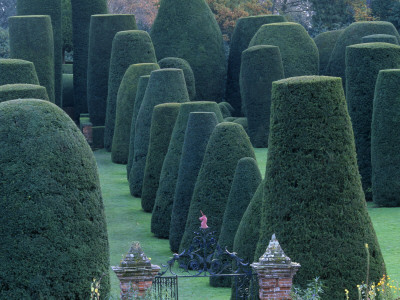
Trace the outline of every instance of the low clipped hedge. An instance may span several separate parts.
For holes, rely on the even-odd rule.
[[[17,99],[27,99],[31,98],[34,99],[49,100],[45,87],[39,85],[25,84],[9,84],[0,86],[0,102]]]
[[[36,72],[34,64],[32,62],[20,59],[0,59],[0,85],[22,83],[39,85],[39,81]]]
[[[326,71],[327,64],[328,65],[331,54],[339,37],[343,32],[344,30],[342,29],[340,30],[336,30],[328,31],[318,34],[314,39],[314,41],[318,49],[319,53],[319,74],[324,76],[327,72]]]
[[[73,64],[69,63],[70,64],[63,64],[62,66],[62,70],[63,74],[73,74]]]
[[[63,77],[63,82],[62,84],[63,88],[62,103],[61,107],[63,108],[68,107],[74,107],[74,102],[75,104],[74,97],[73,77],[73,74],[63,74],[62,79]]]
[[[399,45],[399,41],[396,36],[392,35],[384,34],[371,34],[373,35],[369,35],[362,37],[362,43],[380,42],[384,42],[394,44]]]

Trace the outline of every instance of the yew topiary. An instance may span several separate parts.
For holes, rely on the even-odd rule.
[[[64,108],[68,107],[73,109],[74,105],[74,101],[73,82],[73,74],[64,74],[62,75],[63,81],[62,86],[63,88],[62,103],[61,107]]]
[[[249,132],[248,121],[246,117],[239,117],[232,121],[234,123],[239,124],[243,127],[247,134],[248,136],[249,134]]]
[[[373,35],[369,35],[362,37],[362,43],[380,42],[384,42],[394,44],[399,45],[399,41],[396,36],[392,35],[384,34],[371,34]]]
[[[20,59],[0,59],[0,85],[21,83],[30,84],[34,84],[39,85],[39,81],[37,75],[34,64],[32,62]]]
[[[62,70],[63,74],[73,74],[73,64],[69,63],[67,64],[63,64],[62,66]]]
[[[0,86],[0,102],[17,99],[30,99],[30,98],[34,99],[49,100],[45,87],[39,85],[25,84],[8,84]]]
[[[330,57],[333,50],[337,41],[342,33],[343,33],[344,29],[340,29],[342,30],[336,30],[328,31],[318,34],[314,39],[314,41],[318,49],[319,53],[319,74],[321,75],[325,75],[326,73],[326,68],[329,62]]]
[[[231,117],[232,116],[231,111],[229,108],[229,106],[232,107],[228,102],[222,102],[218,103],[218,105],[221,111],[222,115],[224,119],[227,118]]]

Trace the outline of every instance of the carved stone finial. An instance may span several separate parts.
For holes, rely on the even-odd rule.
[[[285,254],[276,238],[275,234],[273,234],[265,253],[261,256],[259,260],[260,264],[274,263],[281,264],[289,264],[291,263],[291,259]]]
[[[150,261],[144,253],[139,242],[133,242],[133,243],[130,249],[123,260],[121,261],[120,266],[123,267],[130,267],[147,266],[151,267],[151,263]]]

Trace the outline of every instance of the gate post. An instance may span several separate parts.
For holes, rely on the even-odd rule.
[[[133,242],[132,246],[119,266],[113,266],[112,268],[120,281],[120,285],[121,291],[120,295],[122,300],[131,298],[134,293],[137,296],[143,296],[148,288],[150,288],[155,277],[160,270],[160,267],[156,265],[152,265],[149,258],[144,253],[139,242]]]
[[[274,234],[273,234],[266,252],[261,256],[258,262],[251,264],[254,271],[257,272],[259,280],[259,296],[261,300],[267,299],[282,300],[292,299],[290,295],[292,284],[292,280],[295,274],[300,267],[300,263],[291,262],[290,258],[286,256]]]

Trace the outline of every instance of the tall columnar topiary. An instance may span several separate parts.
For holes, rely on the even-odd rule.
[[[50,101],[54,103],[55,99],[54,80],[54,47],[51,21],[49,16],[39,15],[33,16],[17,16],[9,18],[10,44],[10,57],[30,61],[34,63],[37,74],[40,84],[46,88]]]
[[[196,100],[222,101],[224,89],[224,78],[226,74],[225,57],[223,45],[222,35],[214,16],[207,4],[204,0],[194,0],[183,3],[182,0],[166,0],[161,2],[156,19],[151,30],[151,36],[154,43],[158,59],[169,57],[177,57],[185,59],[190,65],[194,73],[196,84]]]
[[[119,15],[110,14],[91,15],[89,31],[88,58],[87,77],[87,100],[91,123],[95,126],[104,126],[105,122],[108,90],[108,78],[113,38],[117,32],[125,30],[133,30],[137,29],[136,23],[134,15],[119,14]]]
[[[28,98],[34,99],[49,100],[45,87],[39,85],[25,84],[8,84],[0,86],[0,102],[17,99],[30,99]]]
[[[119,32],[116,34],[113,41],[108,78],[108,90],[106,114],[104,140],[104,146],[107,151],[111,151],[112,142],[114,131],[116,112],[117,93],[123,77],[126,71],[131,64],[146,63],[156,63],[157,61],[155,55],[154,48],[150,37],[147,32],[139,30],[128,30]]]
[[[74,102],[73,83],[73,74],[63,74],[62,79],[63,77],[63,82],[62,86],[63,88],[62,103],[61,107],[63,108],[67,108],[68,107],[70,109],[74,107]]]
[[[49,15],[51,19],[52,27],[53,31],[54,51],[54,103],[59,106],[61,106],[62,92],[62,63],[63,57],[62,52],[63,44],[62,33],[61,10],[61,0],[17,0],[17,15]]]
[[[357,159],[363,187],[367,200],[372,200],[371,187],[371,125],[375,84],[379,71],[383,69],[400,68],[400,46],[386,43],[367,43],[348,46],[346,52],[346,95],[349,111],[353,126],[357,153]]]
[[[262,179],[261,174],[255,159],[248,157],[244,157],[238,161],[228,199],[222,222],[221,231],[218,240],[218,244],[223,248],[233,251],[234,239],[243,215],[247,208]],[[210,277],[210,284],[213,286],[219,286],[230,287],[232,282],[230,277],[223,276],[225,277]]]
[[[332,52],[339,37],[343,32],[344,30],[342,29],[340,30],[336,30],[328,31],[321,33],[314,38],[314,42],[315,42],[319,52],[319,74],[322,75],[326,74],[326,68],[329,62],[330,57]]]
[[[87,78],[88,56],[89,36],[90,20],[92,15],[99,14],[107,14],[107,0],[71,0],[72,13],[73,51],[73,57],[74,89],[74,98],[76,102],[76,106],[75,119],[78,120],[81,113],[88,113],[87,100]]]
[[[223,118],[217,103],[205,101],[198,101],[196,102],[183,103],[180,108],[180,111],[175,124],[168,150],[164,160],[160,177],[160,183],[157,192],[151,220],[151,232],[155,234],[157,237],[168,238],[170,229],[170,225],[171,215],[178,176],[186,128],[187,128],[188,119],[191,112],[215,112],[218,122],[221,122]]]
[[[0,85],[22,83],[39,85],[39,81],[37,75],[34,64],[32,62],[20,59],[0,59]]]
[[[232,105],[235,110],[236,115],[240,115],[240,112],[242,103],[240,91],[239,78],[241,63],[241,56],[243,51],[247,49],[252,38],[257,31],[262,25],[272,23],[285,22],[287,21],[284,16],[274,15],[261,15],[257,16],[251,16],[238,19],[231,40],[231,45],[229,53],[225,97],[226,101]]]
[[[269,45],[260,45],[251,47],[244,51],[243,50],[240,74],[240,87],[243,103],[242,108],[242,112],[246,115],[248,123],[248,131],[250,139],[254,147],[260,147],[264,148],[268,146],[269,127],[272,82],[284,78],[284,73],[281,55],[278,47]]]
[[[189,101],[188,93],[186,87],[183,72],[181,69],[171,69],[162,69],[151,72],[149,82],[139,110],[135,126],[134,147],[134,152],[132,160],[132,165],[129,177],[129,184],[131,195],[140,197],[143,183],[144,172],[148,150],[150,136],[150,132],[152,113],[154,106],[164,103],[172,103],[170,102],[183,103]]]
[[[301,263],[301,267],[294,278],[294,283],[304,286],[318,275],[325,285],[323,299],[342,299],[344,288],[349,290],[351,299],[356,298],[358,284],[366,279],[367,265],[367,256],[365,244],[369,244],[369,282],[377,282],[384,271],[382,254],[367,209],[358,171],[353,133],[340,78],[320,76],[306,76],[286,79],[274,82],[272,90],[271,123],[260,234],[255,256],[257,260],[264,253],[271,235],[275,233],[286,254],[294,261]]]
[[[281,54],[285,77],[290,77],[304,75],[316,75],[319,71],[319,55],[317,46],[301,24],[289,22],[282,22],[262,25],[250,41],[249,46],[250,47],[258,45],[271,45],[278,46]]]
[[[157,191],[159,184],[159,180],[164,159],[167,152],[174,125],[178,115],[181,103],[166,103],[162,104],[156,105],[153,110],[150,132],[150,138],[144,173],[141,198],[141,203],[142,209],[146,212],[152,212]]]
[[[196,94],[195,78],[192,69],[187,61],[181,58],[175,57],[168,57],[161,59],[158,63],[160,67],[161,68],[176,68],[181,69],[183,70],[187,88],[189,96],[189,99],[192,100],[195,98]]]
[[[127,164],[129,153],[130,132],[131,128],[132,117],[135,101],[136,93],[138,85],[139,79],[142,76],[148,75],[153,71],[159,69],[158,64],[152,63],[144,63],[140,64],[133,64],[127,69],[120,85],[117,96],[116,111],[116,117],[114,133],[112,144],[112,150],[111,157],[113,162],[116,163]]]
[[[189,207],[197,177],[201,166],[208,141],[211,134],[218,122],[217,118],[214,112],[193,112],[189,114],[179,166],[179,168],[174,195],[171,217],[169,232],[169,238],[170,248],[173,252],[177,252],[184,232]]]
[[[244,157],[250,157],[255,159],[254,151],[249,138],[241,125],[229,122],[222,122],[216,126],[212,134],[208,143],[202,164],[195,186],[189,209],[185,230],[180,246],[180,251],[188,248],[194,236],[194,232],[198,230],[200,225],[199,221],[200,209],[208,217],[208,226],[214,231],[216,236],[219,236],[223,218],[236,167],[239,160]]]
[[[394,44],[399,45],[399,41],[396,36],[387,34],[371,34],[373,35],[369,35],[362,37],[362,43],[380,42],[384,42]]]
[[[400,84],[400,70],[390,69],[392,70],[384,70],[380,71],[376,83],[373,110],[371,132],[371,153],[372,175],[372,191],[374,203],[380,206],[400,206],[400,186],[398,181],[399,175],[399,165],[400,161],[399,152],[400,138],[399,134],[400,92],[398,88]]]
[[[109,274],[109,249],[104,210],[96,164],[93,154],[85,139],[71,119],[59,108],[47,101],[29,99],[8,101],[0,104],[0,209],[1,213],[0,224],[0,266],[0,299],[88,299],[90,295],[90,286],[93,278],[99,279],[103,273]],[[104,276],[101,281],[102,295],[107,296],[110,288],[108,276]]]

